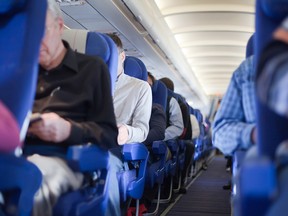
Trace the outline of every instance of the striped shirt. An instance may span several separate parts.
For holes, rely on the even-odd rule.
[[[216,147],[226,155],[232,154],[236,149],[247,149],[252,145],[251,136],[252,129],[255,127],[256,121],[256,109],[255,78],[256,73],[254,67],[253,56],[251,56],[241,63],[241,64],[236,70],[233,75],[226,93],[223,98],[213,124],[213,145]]]

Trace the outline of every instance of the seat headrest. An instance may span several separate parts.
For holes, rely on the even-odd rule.
[[[105,61],[103,62],[108,62],[110,55],[110,50],[108,45],[106,41],[101,34],[94,32],[88,32],[86,46],[86,54],[91,55],[96,55],[100,57]]]
[[[143,81],[147,81],[148,77],[148,74],[147,69],[145,65],[140,59],[136,58],[136,60],[140,66],[142,70],[142,79]]]
[[[45,22],[47,7],[47,0],[2,0],[0,3],[0,57],[0,98],[14,116],[23,133],[21,134],[25,135],[24,123],[27,115],[31,109],[33,103],[38,71],[38,63],[40,46],[45,27]]]
[[[107,62],[110,54],[110,50],[106,41],[105,40],[99,33],[95,32],[90,32],[86,30],[82,30],[71,29],[67,30],[64,30],[62,37],[65,40],[69,43],[71,48],[76,51],[85,54],[93,56],[97,56],[103,59],[104,62]]]
[[[0,15],[7,14],[11,14],[15,11],[17,11],[24,7],[26,4],[27,0],[4,0],[0,1]]]
[[[165,85],[160,81],[159,80],[155,80],[152,87],[152,99],[153,103],[161,104],[160,105],[164,108],[162,109],[166,110],[167,102],[167,89]]]
[[[284,19],[287,15],[288,11],[288,1],[286,0],[262,0],[261,3],[262,8],[264,13],[269,17],[275,20],[280,21]]]
[[[283,19],[287,16],[288,12],[288,0],[257,0],[256,3],[256,32],[254,41],[255,41],[254,47],[255,49],[255,53],[254,51],[256,65],[257,65],[259,58],[260,54],[263,50],[263,49],[271,39],[272,38],[272,34],[275,30],[280,24]]]
[[[65,40],[69,43],[71,48],[76,51],[82,53],[92,56],[96,56],[101,58],[107,65],[109,69],[111,80],[112,95],[114,92],[114,88],[117,77],[118,55],[117,48],[114,42],[109,37],[104,34],[96,32],[90,32],[86,30],[74,30],[70,29],[64,31],[62,37]]]
[[[124,62],[124,70],[125,74],[126,74],[133,77],[137,78],[144,81],[147,81],[148,73],[147,75],[147,70],[143,62],[139,59],[135,57],[131,56],[127,56]]]
[[[246,58],[247,58],[253,55],[254,53],[254,33],[249,39],[247,43],[246,50]]]

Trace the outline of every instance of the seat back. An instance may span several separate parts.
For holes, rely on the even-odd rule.
[[[275,154],[275,150],[280,143],[287,138],[287,122],[284,118],[273,111],[267,104],[268,95],[272,85],[272,79],[274,75],[264,68],[262,71],[258,71],[257,76],[256,88],[257,100],[257,121],[258,135],[257,140],[259,144],[258,146],[260,155],[265,155],[274,158]],[[272,1],[266,0],[264,1],[257,1],[256,32],[256,51],[257,61],[259,64],[259,57],[262,52],[264,48],[272,38],[272,34],[274,30],[278,27],[283,19],[287,16],[288,10],[288,0],[276,0]],[[264,77],[261,82],[260,76]],[[277,70],[276,68],[273,69]]]
[[[10,215],[16,215],[27,216],[31,214],[34,195],[38,189],[41,183],[41,174],[35,165],[29,163],[26,159],[16,157],[11,153],[19,144],[19,128],[23,129],[21,139],[25,137],[26,131],[28,124],[28,117],[26,125],[25,120],[32,107],[36,85],[39,50],[44,31],[46,12],[46,0],[10,0],[10,1],[0,1],[0,98],[1,104],[0,119],[0,173],[2,173],[0,183],[0,191],[5,191],[16,200],[16,203],[6,201],[4,209],[9,211]],[[9,154],[2,152],[10,152]]]
[[[109,69],[111,81],[111,87],[112,95],[114,91],[117,75],[118,57],[118,53],[117,48],[115,44],[110,37],[104,34],[96,32],[91,32],[84,30],[69,29],[64,31],[62,37],[65,40],[69,43],[72,49],[78,52],[86,54],[92,56],[96,56],[101,58],[107,65]]]
[[[274,162],[275,156],[275,151],[281,141],[287,138],[288,122],[284,117],[278,114],[268,106],[268,95],[275,80],[273,76],[278,73],[279,68],[275,68],[279,56],[271,56],[272,60],[266,57],[265,63],[261,61],[260,66],[260,57],[264,49],[271,39],[274,31],[288,14],[288,0],[256,0],[256,21],[255,44],[255,60],[257,69],[256,82],[256,109],[257,146],[257,154],[245,159],[241,166],[239,182],[240,206],[240,215],[267,215],[267,212],[271,206],[277,190],[277,175]],[[288,55],[284,62],[287,62]],[[287,90],[285,86],[282,90]],[[282,214],[273,214],[277,216]],[[285,214],[285,210],[281,212]]]
[[[254,39],[255,41],[254,36],[256,34],[252,34],[247,43],[246,48],[246,58],[247,58],[253,55],[254,53],[254,42],[255,44]]]
[[[143,62],[139,59],[135,57],[131,56],[127,56],[124,62],[124,73],[130,76],[137,78],[146,82],[147,80],[148,75],[146,67]]]
[[[259,57],[265,46],[271,40],[272,36],[272,32],[278,27],[281,22],[287,15],[287,5],[286,7],[287,1],[285,0],[257,0],[256,5],[256,24],[255,45],[255,59],[257,63],[259,59]]]
[[[163,108],[165,112],[167,105],[167,95],[168,95],[166,86],[160,81],[159,80],[155,80],[152,87],[152,102],[158,104],[160,104]]]
[[[43,36],[46,13],[46,1],[43,0],[39,1],[33,0],[35,1],[20,0],[22,1],[11,0],[13,1],[1,1],[0,10],[0,45],[1,49],[0,56],[0,99],[4,103],[14,116],[18,124],[19,128],[22,128],[22,134],[21,138],[24,138],[26,131],[28,125],[23,122],[31,109],[35,91],[38,67],[38,59],[40,43]]]

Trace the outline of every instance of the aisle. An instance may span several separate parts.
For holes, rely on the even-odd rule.
[[[207,171],[203,171],[200,175],[187,190],[187,194],[184,195],[179,199],[168,213],[169,214],[161,214],[161,216],[165,215],[170,216],[226,216],[231,215],[230,202],[230,190],[223,190],[222,186],[226,184],[230,177],[230,176],[225,170],[226,161],[223,156],[215,156],[212,160],[208,167]]]

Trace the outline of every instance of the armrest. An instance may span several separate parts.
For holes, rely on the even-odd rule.
[[[122,149],[123,157],[124,161],[131,161],[144,160],[148,158],[149,154],[149,153],[145,145],[141,143],[129,143],[131,144],[127,144],[123,145],[123,151]]]
[[[133,143],[131,144],[125,144],[123,147],[123,155],[124,161],[128,162],[129,161],[138,161],[139,163],[139,167],[138,174],[135,179],[129,182],[127,189],[127,194],[131,197],[135,199],[140,199],[142,196],[144,189],[145,178],[147,162],[149,155],[149,153],[147,149],[144,144],[138,143]]]
[[[167,147],[165,143],[163,142],[165,141],[154,141],[152,145],[152,148],[153,154],[158,155],[166,155],[167,151]]]
[[[73,170],[83,172],[90,172],[94,171],[98,169],[108,169],[109,167],[108,161],[109,159],[109,154],[107,150],[104,150],[95,145],[78,145],[80,146],[75,146],[69,147],[67,154],[67,161],[69,165]]]
[[[232,171],[234,175],[235,173],[236,171],[237,173],[237,169],[238,171],[244,159],[246,152],[246,150],[236,150],[238,151],[234,152],[233,157],[233,167]]]
[[[15,189],[20,189],[20,194],[18,202],[18,212],[20,212],[24,215],[28,215],[31,213],[33,205],[34,195],[40,186],[42,179],[42,175],[40,171],[36,166],[25,159],[21,157],[17,157],[12,154],[6,154],[0,153],[0,173],[4,174],[1,175],[0,188],[1,191],[9,191]]]
[[[169,139],[171,140],[167,140],[166,142],[169,148],[173,155],[176,155],[178,153],[179,149],[179,147],[176,140],[174,139]]]

